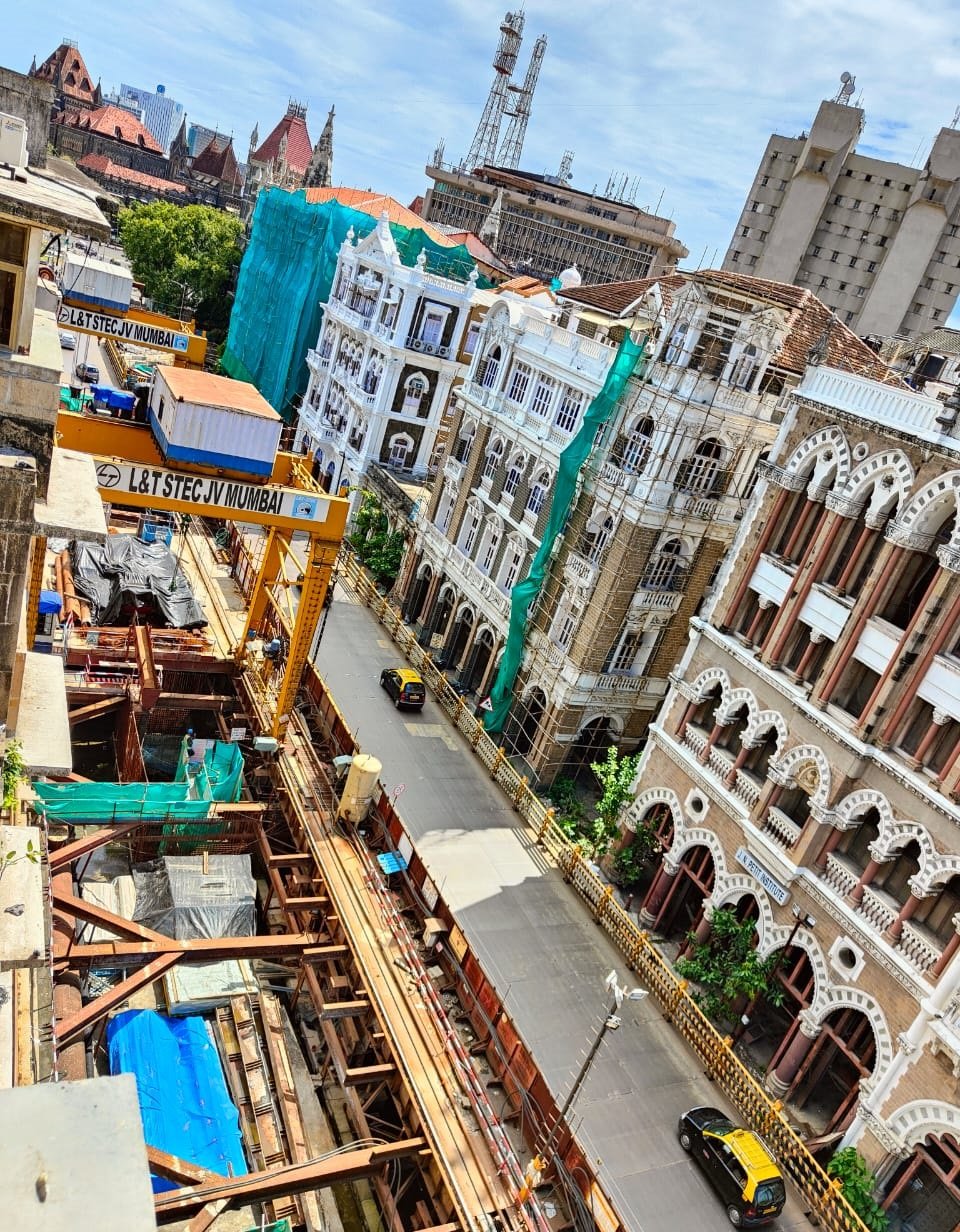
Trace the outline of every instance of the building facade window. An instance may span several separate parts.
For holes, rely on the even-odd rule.
[[[538,373],[536,380],[530,408],[532,413],[540,418],[545,418],[549,412],[552,403],[555,390],[555,384],[553,380]]]
[[[481,360],[478,369],[477,378],[479,385],[483,388],[492,388],[497,381],[502,361],[502,354],[500,346],[494,346]]]
[[[678,474],[677,487],[683,490],[708,494],[716,492],[720,485],[723,454],[723,447],[716,438],[707,438],[698,444],[693,454],[681,463]]]
[[[607,545],[614,532],[615,526],[613,516],[608,514],[593,529],[588,522],[586,534],[586,557],[591,563],[596,564],[600,561]]]
[[[582,409],[584,398],[583,392],[564,385],[562,390],[555,419],[555,425],[565,432],[572,432],[576,426]]]
[[[499,522],[489,521],[488,526],[478,560],[479,568],[484,575],[489,575],[498,551],[502,532]]]
[[[518,454],[512,460],[510,466],[504,485],[503,492],[509,496],[513,496],[516,492],[517,488],[525,470],[526,462],[523,454]]]
[[[523,402],[528,389],[532,370],[527,364],[515,363],[510,375],[506,395],[507,400],[518,404]]]
[[[408,378],[404,386],[404,397],[402,405],[402,413],[415,415],[419,414],[421,403],[428,391],[426,379],[418,374]]]
[[[527,500],[525,512],[534,516],[538,516],[543,507],[550,484],[550,474],[545,469],[538,474],[532,486]]]
[[[408,436],[400,434],[391,438],[390,442],[389,465],[397,467],[403,467],[407,465],[407,460],[413,447],[413,440]]]
[[[682,588],[686,565],[683,543],[678,539],[669,539],[661,545],[656,554],[651,557],[644,572],[640,585],[644,590],[669,591],[676,591]]]
[[[461,427],[454,454],[455,460],[461,464],[465,463],[471,452],[475,436],[475,424],[469,423]]]
[[[461,532],[460,547],[463,553],[469,557],[475,545],[480,525],[481,518],[479,509],[475,506],[471,505],[468,509]]]
[[[524,558],[523,546],[514,540],[509,542],[504,558],[499,585],[502,591],[509,592],[518,580]]]
[[[496,471],[502,462],[504,449],[504,444],[502,440],[496,439],[491,445],[486,454],[482,476],[483,480],[492,480]]]

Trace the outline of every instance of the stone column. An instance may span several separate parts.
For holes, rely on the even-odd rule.
[[[814,866],[815,870],[822,873],[826,868],[827,860],[829,856],[836,848],[839,844],[845,832],[834,825],[827,839],[814,861]]]
[[[954,931],[946,945],[940,957],[930,970],[930,977],[935,980],[941,976],[960,947],[960,931]],[[960,930],[960,912],[952,920],[955,930]]]
[[[862,901],[864,890],[872,881],[883,862],[875,858],[871,858],[856,884],[845,898],[844,902],[853,907],[859,906]]]
[[[679,724],[676,730],[676,734],[678,741],[682,742],[684,737],[687,726],[698,705],[697,701],[689,701],[685,709]]]
[[[741,740],[741,748],[724,780],[725,787],[733,788],[736,784],[738,772],[745,762],[750,752],[758,746],[756,742],[745,743]]]
[[[908,762],[916,769],[923,765],[927,753],[944,726],[948,721],[950,716],[938,709],[934,709],[932,721],[920,742],[913,757],[906,758]]]
[[[793,530],[782,552],[784,559],[791,560],[793,551],[803,534],[807,529],[812,516],[823,508],[819,502],[813,500],[808,497],[798,517]]]
[[[770,666],[777,667],[814,581],[818,580],[823,567],[833,547],[841,526],[841,517],[845,516],[839,509],[831,507],[827,512],[821,531],[815,538],[812,553],[808,553],[803,565],[798,566],[791,589],[787,594],[781,607],[781,614],[772,631],[780,629],[768,652],[765,646],[764,657]],[[804,578],[797,586],[802,573]],[[827,499],[830,505],[832,493]]]
[[[825,634],[818,630],[811,630],[808,644],[795,671],[795,675],[801,682],[805,681],[806,673],[816,653],[817,648],[825,639]]]
[[[710,751],[723,728],[723,724],[716,724],[712,730],[705,745],[703,750],[698,755],[698,761],[702,764],[706,764],[709,758]]]
[[[858,567],[864,553],[878,531],[868,525],[863,528],[836,584],[836,589],[842,593]]]
[[[883,939],[895,945],[901,938],[904,923],[911,919],[921,904],[925,895],[918,895],[911,885],[911,893],[895,919],[882,935]]]
[[[795,1080],[802,1065],[809,1055],[821,1031],[821,1026],[812,1022],[808,1010],[803,1010],[798,1017],[798,1027],[793,1039],[774,1070],[768,1073],[765,1080],[765,1086],[777,1098],[783,1098]]]
[[[747,641],[752,645],[756,645],[756,635],[763,620],[765,614],[773,605],[773,600],[763,597],[758,600],[758,609],[747,630],[745,637]]]
[[[664,855],[659,869],[651,885],[648,890],[638,915],[638,919],[642,927],[650,929],[655,925],[658,914],[662,910],[668,894],[675,881],[679,866],[673,863]]]
[[[768,515],[761,535],[742,574],[736,592],[727,607],[721,627],[722,632],[728,629],[734,621],[738,610],[746,594],[751,579],[761,556],[766,550],[778,526],[780,516],[791,492],[784,487],[779,493]]]

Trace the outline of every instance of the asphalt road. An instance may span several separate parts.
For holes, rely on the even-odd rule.
[[[393,793],[408,832],[560,1102],[565,1097],[607,1010],[603,979],[612,968],[629,984],[622,958],[591,918],[585,907],[518,826],[516,818],[439,705],[429,697],[422,713],[397,711],[378,683],[381,669],[402,663],[396,648],[370,612],[338,587],[317,655],[317,664],[363,750],[382,760],[384,785]],[[676,1141],[678,1114],[692,1106],[718,1103],[718,1093],[703,1075],[685,1044],[663,1020],[652,997],[640,1003],[625,1003],[621,1028],[607,1036],[570,1115],[582,1145],[598,1166],[603,1185],[634,1232],[709,1232],[729,1226],[720,1200]],[[781,1232],[810,1227],[794,1195],[775,1227]]]

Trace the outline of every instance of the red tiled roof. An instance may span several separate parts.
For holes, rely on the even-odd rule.
[[[269,163],[278,157],[281,138],[286,134],[287,140],[285,159],[288,166],[296,172],[304,173],[310,162],[313,150],[307,127],[305,118],[299,115],[286,114],[259,147],[250,157],[250,162]]]
[[[773,361],[776,366],[800,374],[804,372],[810,350],[829,328],[824,364],[848,370],[871,379],[883,381],[892,379],[889,368],[870,348],[836,317],[832,310],[808,290],[796,286],[720,270],[708,270],[671,275],[666,277],[567,289],[561,293],[561,297],[619,317],[656,281],[660,284],[666,307],[670,306],[674,293],[689,280],[722,291],[744,295],[782,308],[787,314],[788,330],[780,351]]]
[[[239,184],[240,180],[239,168],[234,151],[231,137],[214,136],[207,145],[195,158],[191,168],[193,172],[233,184]]]
[[[659,277],[567,288],[557,293],[561,299],[567,299],[616,315],[622,314],[656,283],[660,283],[661,293],[667,308],[672,301],[672,293],[686,283],[686,277],[678,274]]]
[[[81,130],[95,132],[108,138],[162,155],[163,149],[145,126],[131,113],[112,104],[107,104],[93,111],[65,114],[59,122]]]
[[[37,67],[34,77],[50,82],[66,96],[83,103],[92,103],[95,98],[95,88],[79,49],[64,42]]]
[[[78,167],[90,174],[130,185],[168,194],[173,193],[188,195],[188,189],[184,184],[143,173],[118,165],[104,154],[88,154],[78,161]]]
[[[392,197],[366,190],[344,187],[328,187],[324,188],[311,188],[304,190],[308,204],[321,204],[332,200],[378,219],[386,211],[389,221],[411,228],[420,228],[436,242],[446,247],[454,247],[458,243],[442,231],[415,214]]]

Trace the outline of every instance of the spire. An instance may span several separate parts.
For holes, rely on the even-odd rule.
[[[37,73],[37,66],[36,57],[34,53],[28,76],[35,77]]]
[[[313,150],[310,162],[304,175],[303,188],[332,187],[333,127],[335,113],[335,107],[331,106],[323,130]]]
[[[249,147],[249,154],[251,157],[258,147],[259,143],[259,135],[258,124],[255,123],[254,128],[251,133]]]

